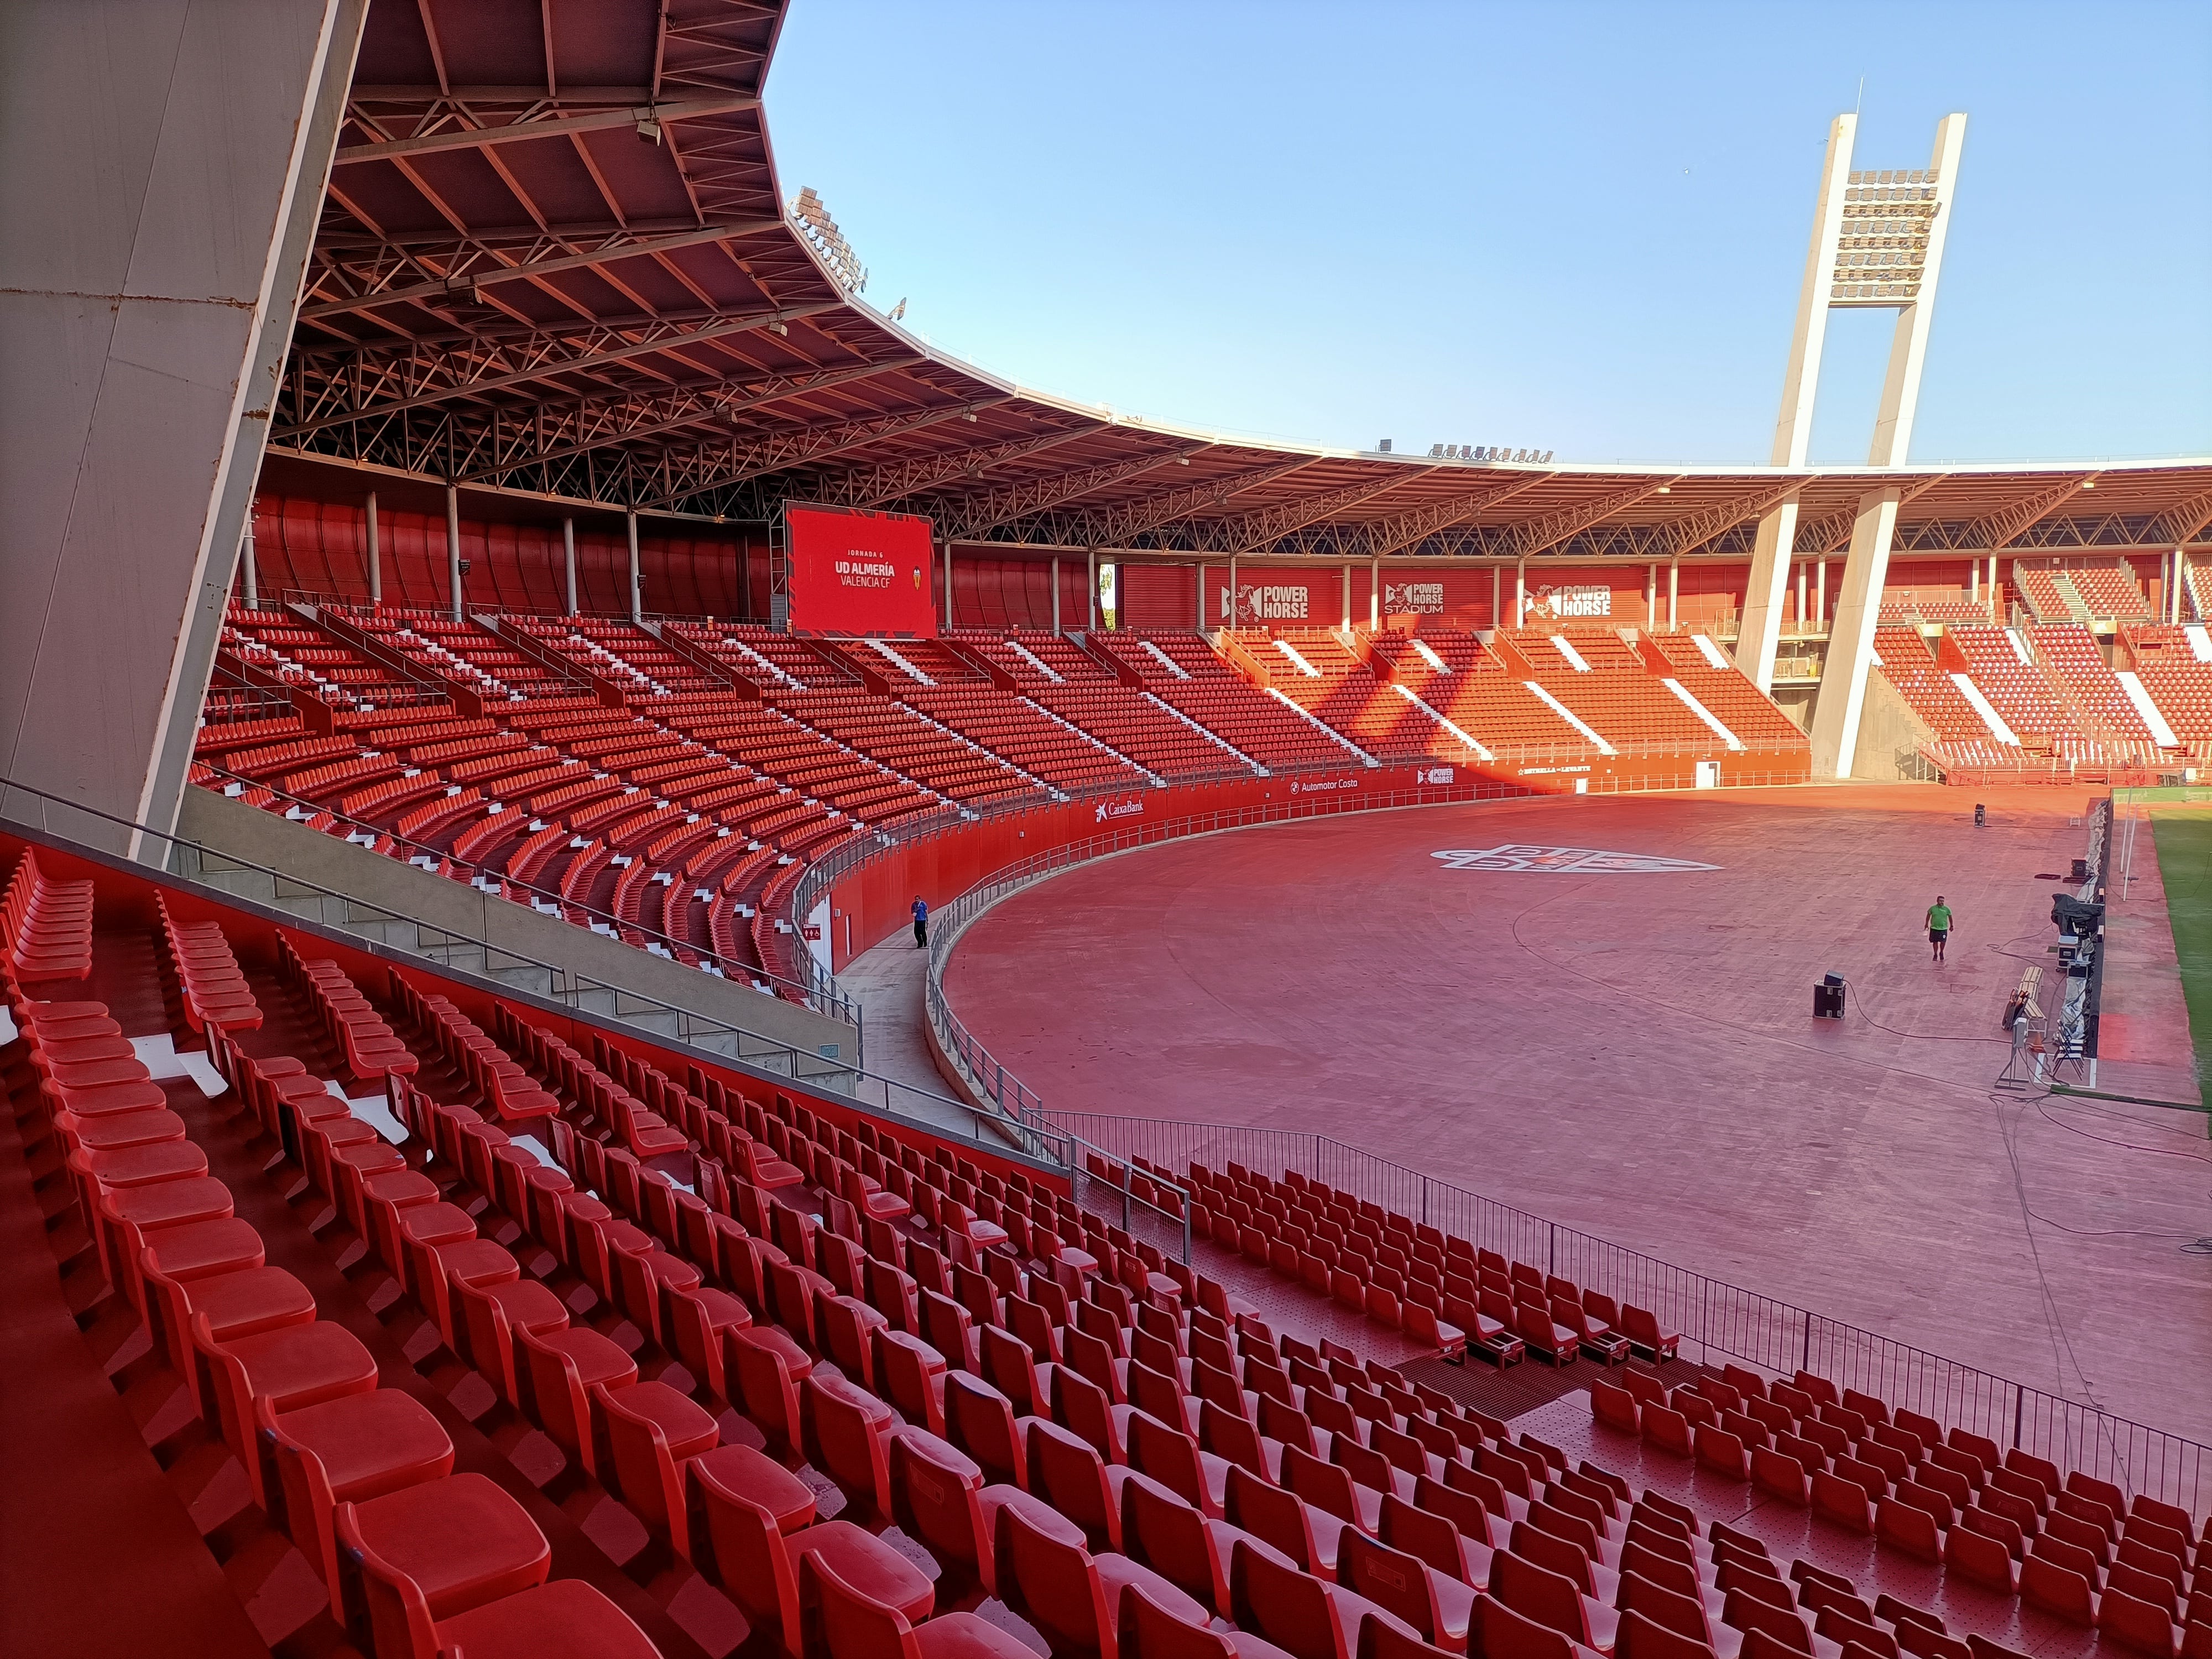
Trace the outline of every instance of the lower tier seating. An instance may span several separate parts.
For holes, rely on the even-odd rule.
[[[136,896],[92,919],[93,978],[116,1002],[42,1000],[4,968],[0,1081],[24,1139],[59,1163],[51,1237],[107,1295],[88,1317],[144,1323],[185,1450],[234,1462],[240,1511],[298,1557],[288,1651],[624,1656],[731,1649],[751,1632],[794,1654],[876,1659],[885,1642],[991,1655],[1305,1656],[1660,1654],[1875,1654],[1994,1659],[1916,1606],[1771,1561],[1762,1543],[1551,1447],[1416,1376],[1264,1320],[1220,1281],[1109,1222],[1039,1166],[957,1148],[757,1075],[410,967],[368,982],[304,931],[217,922],[264,1018],[257,1028],[204,1027],[215,1088],[150,1076],[131,1038],[195,1039],[146,977],[149,907]],[[1990,1447],[1803,1376],[1703,1375],[1691,1389],[1632,1367],[1592,1389],[1593,1411],[1663,1443],[1748,1483],[1759,1449],[1862,1494],[1919,1514],[1967,1489],[1939,1532],[1948,1572],[1973,1571],[1969,1511],[2016,1520],[2021,1601],[2042,1618],[2089,1617],[2139,1651],[2198,1654],[2194,1517]],[[1411,1307],[1414,1262],[1472,1265],[1479,1295],[1497,1264],[1343,1193],[1232,1168],[1190,1189],[1224,1216],[1248,1193],[1370,1242],[1375,1277],[1402,1240]],[[1617,1358],[1575,1287],[1545,1280],[1546,1341]],[[1515,1306],[1536,1310],[1531,1268],[1504,1264]],[[503,1114],[501,1100],[526,1088],[551,1099],[551,1113]],[[1902,1513],[1881,1535],[1902,1553],[1923,1535]],[[1180,1204],[1176,1184],[1150,1170],[1140,1191]],[[204,928],[190,936],[203,966],[222,966]],[[1647,1357],[1682,1376],[1657,1330]],[[1623,1307],[1619,1340],[1644,1334]]]

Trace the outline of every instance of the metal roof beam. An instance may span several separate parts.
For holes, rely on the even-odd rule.
[[[1183,518],[1202,507],[1224,506],[1230,497],[1313,465],[1321,457],[1305,456],[1199,483],[1186,485],[1105,511],[1079,515],[1064,535],[1048,538],[1087,547],[1120,547],[1136,536]]]
[[[920,364],[927,360],[918,355],[840,369],[787,375],[753,387],[732,389],[723,381],[680,389],[659,398],[597,399],[574,405],[559,413],[562,424],[580,434],[563,443],[519,449],[511,459],[499,459],[461,475],[456,482],[470,483],[586,453],[728,418],[747,410]]]
[[[2160,532],[2157,540],[2163,544],[2179,547],[2200,535],[2212,522],[2212,491],[2207,491],[2176,505],[2154,520],[2153,529]]]
[[[1386,556],[1421,543],[1430,536],[1488,507],[1500,503],[1553,478],[1556,473],[1521,475],[1500,487],[1493,486],[1413,509],[1389,520],[1378,520],[1363,527],[1364,556],[1370,559]]]
[[[1847,548],[1858,514],[1856,504],[1818,520],[1802,524],[1796,539],[1800,556],[1825,556]],[[1898,504],[1900,514],[1904,507],[1942,482],[1948,475],[1936,474],[1918,481],[1903,489]]]
[[[531,280],[628,258],[660,254],[690,246],[756,236],[784,228],[781,219],[743,222],[666,236],[632,237],[625,234],[593,250],[507,264],[491,263],[498,255],[464,243],[463,252],[483,252],[487,262],[466,271],[454,270],[436,280],[303,305],[297,314],[304,321],[421,300],[461,300],[477,287],[511,281]]]
[[[1162,466],[1182,461],[1209,447],[1200,442],[1054,477],[995,488],[951,502],[938,520],[941,535],[946,540],[970,538],[1000,524],[1034,514]]]
[[[332,165],[345,166],[456,149],[471,149],[653,123],[663,125],[758,108],[761,101],[757,96],[734,94],[612,108],[585,114],[550,118],[525,118],[488,126],[448,128],[440,131],[337,149]]]
[[[2099,475],[2093,472],[2079,477],[2072,477],[1974,520],[1967,526],[1960,544],[1965,547],[1993,552],[2003,550],[2015,538],[2093,483]]]
[[[1688,514],[1668,527],[1666,539],[1668,556],[1678,558],[1697,550],[1741,523],[1759,518],[1801,491],[1803,480],[1794,478],[1770,489],[1744,495]]]
[[[564,355],[542,355],[551,339],[544,336],[502,349],[495,347],[465,355],[455,351],[409,352],[404,359],[365,352],[335,366],[323,380],[324,389],[337,395],[333,407],[277,429],[274,436],[295,437],[346,422],[392,414],[459,398],[484,394],[573,373],[588,372],[652,354],[672,352],[749,332],[776,321],[787,321],[841,308],[837,301],[823,301],[734,318],[708,326],[649,328],[646,337],[605,346],[589,343]],[[393,386],[414,388],[381,398],[374,393]],[[349,394],[357,387],[375,389],[357,402]],[[600,337],[623,340],[623,333],[607,330]]]
[[[1531,556],[1563,542],[1681,480],[1686,474],[1668,477],[1648,477],[1593,500],[1511,526],[1512,551],[1518,557]]]
[[[1428,475],[1433,469],[1424,469],[1401,476],[1364,479],[1358,483],[1258,510],[1233,520],[1197,523],[1191,538],[1195,551],[1240,556],[1273,543],[1299,529]]]
[[[763,440],[736,441],[727,449],[728,460],[708,461],[708,455],[720,453],[702,447],[699,453],[701,477],[693,482],[672,485],[665,494],[640,505],[659,506],[744,483],[753,479],[790,470],[823,458],[964,417],[1012,398],[1012,392],[994,392],[984,397],[921,411],[908,411],[786,430]],[[671,457],[671,471],[682,464],[681,458]]]
[[[1008,462],[1043,452],[1082,437],[1095,435],[1099,428],[1085,426],[974,448],[906,459],[848,472],[833,480],[826,480],[813,499],[823,503],[865,508],[915,495],[967,478]]]

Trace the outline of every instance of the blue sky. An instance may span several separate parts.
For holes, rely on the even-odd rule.
[[[1971,117],[1911,456],[1917,461],[2212,454],[2212,6],[2189,3],[1742,5],[1178,0],[794,0],[768,87],[770,129],[786,194],[817,187],[872,273],[866,295],[942,348],[1031,387],[1180,423],[1334,445],[1421,450],[1437,441],[1550,447],[1564,460],[1765,461],[1770,444],[1829,120],[1863,96],[1856,166],[1923,167],[1947,111]],[[1816,461],[1864,461],[1893,313],[1834,313],[1812,453]]]

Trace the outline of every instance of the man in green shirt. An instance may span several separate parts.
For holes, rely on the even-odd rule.
[[[1929,939],[1932,948],[1932,961],[1938,965],[1943,962],[1948,935],[1953,926],[1953,914],[1940,894],[1927,913],[1926,921]]]

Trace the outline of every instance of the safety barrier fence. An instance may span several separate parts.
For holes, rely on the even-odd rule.
[[[705,969],[737,984],[762,983],[828,1018],[854,1027],[855,1055],[864,1052],[860,1006],[833,986],[790,980],[763,965],[753,966],[548,889],[514,878],[494,868],[453,857],[449,852],[344,814],[335,808],[236,775],[216,762],[199,760],[193,765],[222,781],[222,793],[259,793],[283,804],[286,818],[312,825],[325,820],[348,842],[451,878],[549,915],[557,916],[676,962],[693,957]]]
[[[720,1060],[738,1060],[833,1099],[840,1097],[934,1136],[1002,1153],[1009,1146],[1067,1177],[1079,1202],[1111,1220],[1162,1237],[1185,1263],[1191,1260],[1186,1192],[1173,1182],[1157,1182],[1165,1201],[1154,1204],[1131,1194],[1133,1169],[1117,1152],[1091,1143],[1078,1131],[1041,1120],[1018,1124],[995,1109],[870,1072],[561,965],[540,961],[474,936],[446,929],[161,830],[0,777],[0,830],[84,855],[89,849],[41,823],[49,806],[76,830],[87,819],[129,831],[167,850],[157,862],[170,877],[199,885],[225,905],[262,915],[280,927],[303,921],[348,935],[376,955],[483,981],[494,994],[526,993],[576,1012],[632,1026],[655,1041],[676,1042]],[[268,907],[217,884],[222,875],[240,870],[270,880],[275,903]],[[1094,1158],[1108,1170],[1103,1179],[1087,1166]]]
[[[267,884],[270,905],[293,918],[312,921],[442,970],[463,970],[584,1012],[619,1020],[720,1055],[807,1081],[854,1072],[854,1061],[797,1047],[702,1011],[684,1007],[563,963],[548,962],[493,940],[489,926],[475,933],[441,926],[194,841],[114,816],[11,780],[0,777],[0,827],[9,822],[59,837],[82,833],[87,819],[132,833],[140,840],[140,860],[208,890],[227,902],[254,902],[224,884],[243,876]],[[157,859],[143,856],[150,842],[167,849]]]
[[[1684,1357],[1715,1364],[1731,1360],[1781,1377],[1802,1370],[1952,1425],[2200,1514],[2212,1493],[2212,1447],[2096,1409],[1796,1305],[1692,1271],[1512,1206],[1319,1133],[1063,1111],[1032,1105],[1042,1121],[1118,1154],[1184,1174],[1194,1161],[1220,1171],[1231,1162],[1275,1178],[1290,1170],[1634,1306],[1652,1310],[1663,1328],[1682,1334]]]

